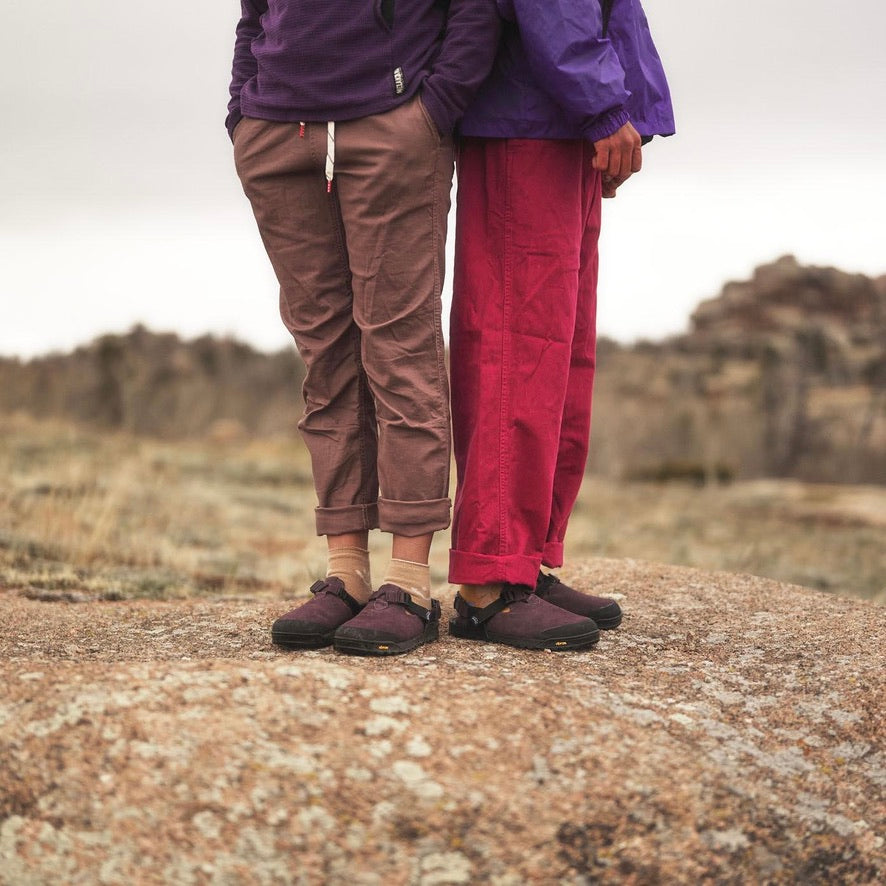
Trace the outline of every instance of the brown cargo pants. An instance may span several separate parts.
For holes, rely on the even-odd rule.
[[[441,323],[441,295],[453,159],[452,139],[440,135],[417,97],[386,113],[335,124],[334,184],[327,193],[327,124],[280,123],[244,117],[234,132],[235,164],[280,285],[280,312],[307,367],[304,388],[305,412],[298,425],[311,455],[317,497],[316,526],[318,535],[336,535],[376,528],[400,535],[419,536],[449,525],[450,414]]]

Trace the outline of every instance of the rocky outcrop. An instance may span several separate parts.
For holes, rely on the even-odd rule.
[[[285,602],[244,598],[169,602],[56,602],[27,599],[11,589],[0,595],[0,883],[139,883],[572,884],[733,883],[873,884],[886,878],[883,660],[886,649],[886,609],[760,579],[622,561],[590,561],[563,575],[575,583],[621,599],[626,622],[587,653],[535,653],[454,641],[447,637],[408,656],[387,660],[346,658],[327,651],[287,654],[269,646],[268,626]]]
[[[800,331],[822,328],[825,340],[831,335],[838,350],[872,346],[882,350],[884,342],[881,336],[886,330],[886,290],[883,278],[875,280],[861,274],[849,274],[834,268],[801,266],[793,256],[784,256],[773,263],[756,268],[750,280],[727,283],[718,297],[701,303],[691,317],[692,332],[680,341],[689,348],[708,348],[715,344],[728,349],[743,344],[750,350]],[[825,362],[819,369],[827,372],[828,366]]]
[[[692,479],[699,482],[768,476],[816,481],[886,483],[886,278],[874,279],[829,268],[803,267],[789,256],[757,269],[750,280],[727,284],[718,298],[703,302],[693,314],[691,332],[667,341],[625,348],[609,345],[602,350],[595,396],[594,468],[604,474],[645,479]]]

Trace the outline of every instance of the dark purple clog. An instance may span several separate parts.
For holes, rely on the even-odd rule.
[[[483,608],[472,607],[457,593],[454,603],[457,616],[450,620],[450,633],[456,637],[498,643],[522,648],[564,651],[586,648],[594,645],[599,640],[599,631],[593,620],[563,610],[540,598],[528,586],[505,584],[498,600]]]
[[[332,644],[335,630],[359,613],[364,607],[347,592],[340,578],[331,577],[315,582],[311,587],[312,599],[281,616],[272,624],[272,640],[275,644],[290,648],[319,648]]]
[[[358,655],[389,656],[407,652],[423,644],[436,640],[439,634],[438,624],[441,616],[440,604],[434,599],[430,611],[415,603],[409,594],[393,584],[384,584],[374,593],[360,613],[334,632],[334,648],[339,652]]]
[[[535,594],[542,599],[566,611],[592,619],[600,629],[606,630],[615,628],[622,622],[622,612],[617,602],[611,599],[582,593],[564,584],[553,574],[540,573],[535,588]]]

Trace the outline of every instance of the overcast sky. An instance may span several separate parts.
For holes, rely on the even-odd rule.
[[[289,342],[276,313],[276,286],[232,166],[231,147],[223,128],[237,0],[157,0],[143,7],[118,0],[47,0],[38,7],[18,1],[6,5],[0,40],[0,120],[0,354],[31,355],[80,343],[101,332],[125,330],[137,321],[189,335],[211,331],[232,334],[272,349]],[[748,0],[741,4],[702,0],[646,0],[647,13],[671,81],[679,135],[646,148],[643,171],[604,207],[599,330],[618,339],[655,338],[683,330],[697,301],[717,294],[725,280],[746,277],[755,266],[791,251],[802,261],[872,274],[886,273],[886,52],[886,5],[880,0],[854,0],[843,5],[823,0]]]

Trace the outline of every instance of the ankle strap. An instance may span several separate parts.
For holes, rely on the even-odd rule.
[[[474,625],[479,625],[487,621],[513,603],[523,600],[530,596],[532,589],[526,586],[504,583],[500,597],[485,607],[474,607],[457,593],[455,603],[457,611],[469,619]]]
[[[552,573],[548,574],[540,572],[539,573],[535,588],[536,593],[543,594],[551,590],[556,585],[560,583],[560,581],[558,577]]]
[[[400,605],[408,611],[426,622],[438,621],[441,617],[442,613],[439,601],[432,599],[430,609],[414,602],[411,595],[394,584],[385,584],[380,587],[370,599],[383,599],[390,603]]]
[[[365,606],[351,596],[345,589],[343,584],[340,579],[332,579],[322,579],[314,582],[310,588],[310,592],[315,595],[324,592],[336,596],[348,605],[354,615],[359,614]]]

